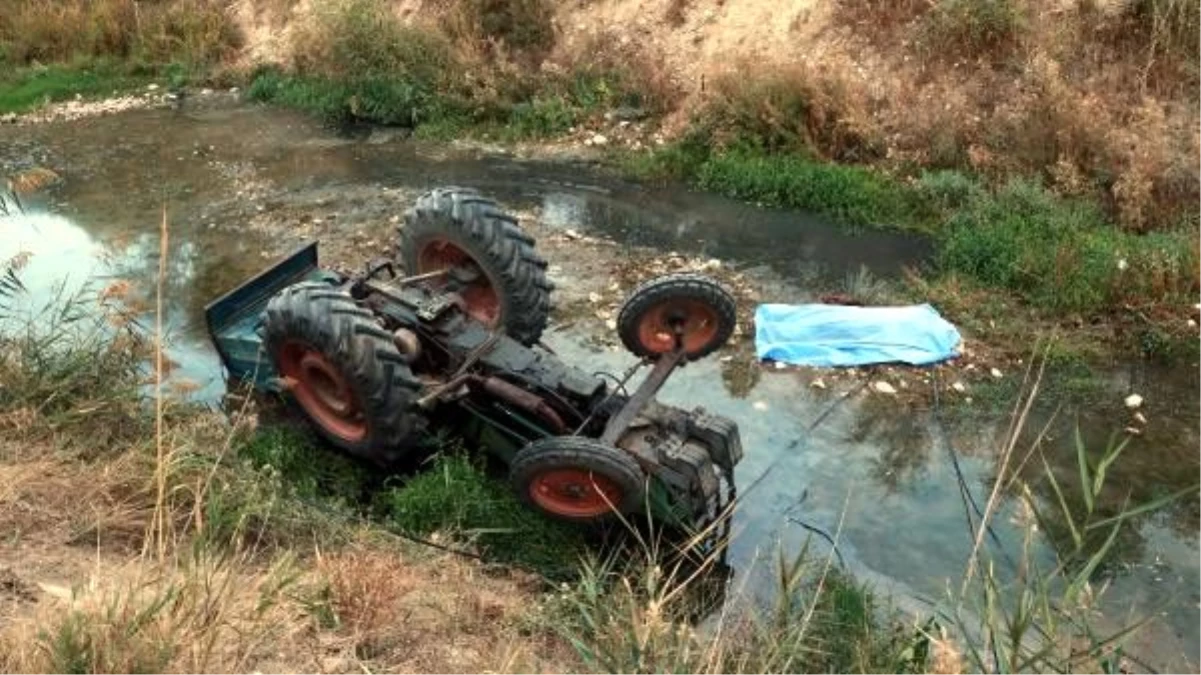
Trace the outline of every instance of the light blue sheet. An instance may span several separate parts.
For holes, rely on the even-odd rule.
[[[957,356],[961,338],[957,329],[928,304],[900,307],[863,307],[817,304],[794,305],[780,304],[765,304],[757,307],[755,317],[757,357],[797,365],[820,366],[856,366],[884,363],[931,364]]]

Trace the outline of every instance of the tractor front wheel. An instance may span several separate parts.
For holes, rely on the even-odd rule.
[[[692,360],[702,358],[723,346],[732,335],[736,324],[736,304],[730,293],[717,283],[702,275],[682,273],[655,278],[638,287],[621,308],[617,321],[617,330],[624,345],[636,356],[653,359],[675,350],[678,341],[687,359]]]
[[[410,408],[421,386],[392,340],[392,336],[379,326],[371,312],[358,306],[349,294],[322,284],[303,283],[286,288],[268,302],[264,346],[286,391],[316,431],[331,444],[348,453],[385,467],[395,463],[416,443],[423,425],[423,416]]]
[[[587,437],[563,436],[544,438],[531,443],[518,452],[510,467],[512,485],[521,501],[556,519],[571,522],[600,523],[638,510],[645,496],[645,476],[631,456],[621,450]]]

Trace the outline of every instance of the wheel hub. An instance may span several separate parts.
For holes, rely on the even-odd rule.
[[[355,397],[346,379],[325,355],[311,346],[297,341],[291,341],[284,344],[279,351],[278,363],[280,374],[289,385],[290,392],[296,401],[315,422],[331,433],[349,442],[361,441],[367,434],[367,424]]]
[[[417,275],[447,269],[447,275],[454,283],[455,289],[463,300],[466,313],[490,327],[498,325],[501,318],[501,298],[493,282],[470,253],[447,239],[435,238],[422,243],[417,256]]]
[[[584,469],[565,468],[545,471],[537,476],[530,484],[531,497],[542,508],[552,513],[573,517],[593,517],[605,514],[621,502],[622,494],[620,487],[611,479]]]

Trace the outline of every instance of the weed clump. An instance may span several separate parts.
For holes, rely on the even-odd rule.
[[[375,0],[351,0],[345,3],[323,3],[314,8],[313,15],[293,33],[292,46],[293,69],[290,73],[274,68],[263,69],[255,77],[248,93],[252,99],[270,101],[317,111],[332,121],[343,122],[359,119],[410,126],[435,117],[445,102],[441,96],[453,67],[450,44],[440,36],[404,24],[390,13],[386,5]]]
[[[1005,56],[1011,53],[1019,46],[1025,31],[1027,18],[1017,0],[940,0],[933,8],[922,16],[922,35],[925,49],[932,55],[993,58]]]
[[[473,42],[469,49],[482,51],[494,58],[505,58],[515,55],[533,65],[537,65],[555,45],[556,37],[552,20],[554,9],[549,0],[451,0],[452,4],[442,23],[447,33],[455,39]]]
[[[984,283],[1016,291],[1032,303],[1048,309],[1093,313],[1103,312],[1152,299],[1157,302],[1172,299],[1181,302],[1196,295],[1201,286],[1198,273],[1196,234],[1184,231],[1132,235],[1108,224],[1099,207],[1085,201],[1060,199],[1030,182],[1012,181],[993,194],[975,193],[948,221],[942,240],[941,261],[946,270],[968,274]]]
[[[586,548],[583,530],[547,519],[518,501],[508,486],[488,476],[483,464],[460,453],[436,455],[431,467],[403,483],[384,490],[376,496],[376,508],[389,523],[405,532],[420,536],[442,533],[470,538],[492,558],[527,565],[554,575],[573,568]]]
[[[131,59],[151,64],[184,63],[199,65],[212,65],[228,57],[243,45],[243,39],[225,3],[214,0],[176,0],[158,3],[139,3],[132,0],[71,0],[49,3],[36,0],[6,0],[0,3],[0,14],[6,18],[0,25],[0,61],[19,66],[35,62],[50,63],[92,58]]]
[[[715,142],[722,146],[738,146],[751,147],[767,154],[792,153],[846,162],[864,162],[881,157],[883,147],[870,124],[862,113],[862,106],[845,86],[842,78],[799,65],[770,69],[748,78],[749,67],[716,79],[713,85],[713,95],[702,115],[701,125],[710,129]]]

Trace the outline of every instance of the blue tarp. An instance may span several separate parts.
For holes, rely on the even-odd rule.
[[[854,366],[898,362],[916,365],[936,363],[958,355],[959,331],[928,304],[900,307],[865,307],[817,304],[794,305],[780,304],[766,304],[758,306],[755,316],[757,357],[797,365],[822,366]]]

